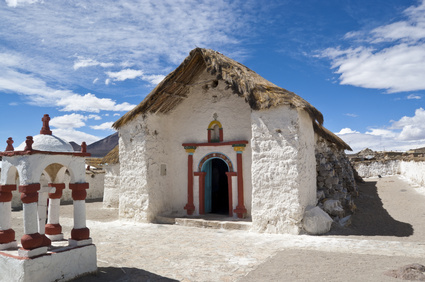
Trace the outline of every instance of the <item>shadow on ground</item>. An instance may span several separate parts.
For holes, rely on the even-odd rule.
[[[330,232],[325,235],[351,235],[374,236],[386,236],[407,237],[413,235],[414,230],[411,224],[398,221],[391,217],[391,216],[383,206],[383,204],[378,194],[376,182],[367,182],[358,184],[359,190],[359,196],[354,200],[357,207],[356,211],[351,219],[351,225],[342,228],[338,226],[333,226]]]
[[[95,274],[85,276],[72,280],[76,282],[90,282],[95,281],[110,282],[114,281],[118,282],[141,282],[148,281],[155,282],[153,281],[164,282],[179,281],[176,280],[160,276],[141,269],[124,267],[99,267],[97,273]]]

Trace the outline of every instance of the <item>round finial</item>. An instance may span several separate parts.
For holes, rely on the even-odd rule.
[[[24,150],[25,151],[31,151],[33,150],[32,147],[33,142],[34,144],[33,137],[31,136],[27,136],[26,139],[26,146]]]
[[[7,141],[5,142],[8,144],[5,151],[14,151],[14,148],[12,144],[15,142],[13,141],[12,137],[9,137]]]

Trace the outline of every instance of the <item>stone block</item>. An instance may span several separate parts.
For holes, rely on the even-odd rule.
[[[327,232],[331,229],[331,226],[333,221],[331,217],[319,207],[317,206],[306,210],[306,211],[304,215],[303,222],[303,226],[304,230],[310,234],[323,234]]]

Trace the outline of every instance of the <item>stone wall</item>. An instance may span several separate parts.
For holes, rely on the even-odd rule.
[[[339,149],[333,144],[322,138],[316,135],[316,158],[317,180],[317,194],[318,206],[332,216],[336,221],[350,214],[354,211],[355,207],[353,199],[357,195],[358,191],[353,169],[346,155],[343,150]]]

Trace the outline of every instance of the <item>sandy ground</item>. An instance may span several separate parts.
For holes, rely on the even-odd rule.
[[[328,234],[320,236],[260,234],[246,231],[196,228],[172,225],[132,223],[118,220],[117,210],[103,209],[101,202],[87,203],[87,224],[91,231],[91,236],[97,248],[99,270],[97,274],[75,279],[80,282],[93,281],[403,281],[384,275],[384,272],[412,263],[425,264],[425,196],[422,189],[396,177],[385,178],[367,179],[366,183],[360,185],[360,196],[356,199],[357,211],[349,228],[335,228]],[[69,232],[72,227],[72,205],[63,205],[61,209],[61,221],[65,237],[69,237]],[[22,211],[15,211],[12,216],[17,239],[22,235]]]

